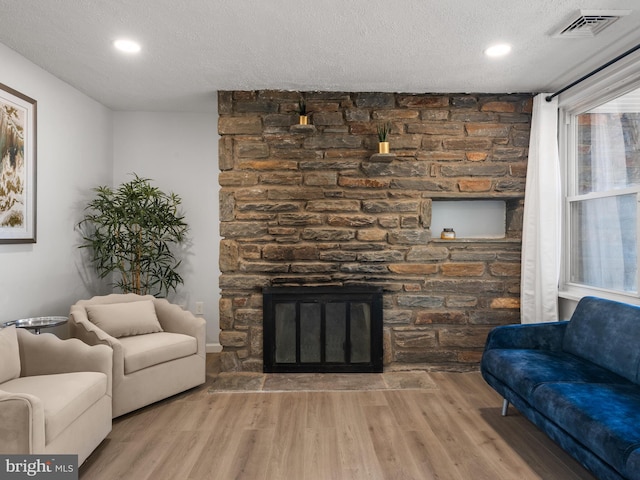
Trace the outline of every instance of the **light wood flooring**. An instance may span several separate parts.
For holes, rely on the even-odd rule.
[[[399,390],[371,391],[210,393],[205,385],[114,420],[112,432],[81,467],[79,478],[85,480],[199,480],[203,479],[294,480],[386,480],[391,479],[488,480],[595,480],[592,476],[512,407],[507,418],[500,415],[501,399],[482,379],[478,372],[468,373],[430,373],[438,388],[425,390]],[[209,383],[218,370],[217,354],[208,357]]]

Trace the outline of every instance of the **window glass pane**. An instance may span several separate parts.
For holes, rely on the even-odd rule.
[[[577,194],[584,194],[592,192],[600,192],[640,185],[640,88],[604,104],[583,114],[577,115]]]
[[[624,195],[572,202],[570,210],[571,224],[570,278],[573,283],[625,292],[634,292],[638,289],[636,284],[637,256],[637,221],[636,194]]]
[[[296,363],[296,311],[294,303],[279,303],[275,305],[275,358],[277,363]]]
[[[326,362],[338,362],[342,363],[346,362],[345,354],[346,332],[346,302],[331,302],[326,304]]]
[[[305,363],[319,363],[321,360],[321,305],[317,303],[300,303],[300,335],[301,339],[300,352],[300,362]]]
[[[371,346],[370,328],[371,318],[369,305],[365,303],[352,303],[351,306],[351,363],[358,363],[369,362],[371,359],[370,344]]]

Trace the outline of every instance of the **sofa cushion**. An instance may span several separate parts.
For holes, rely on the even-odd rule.
[[[18,343],[15,324],[0,330],[0,383],[2,383],[19,377],[21,369]]]
[[[124,354],[124,369],[126,375],[136,371],[158,364],[195,354],[197,351],[197,341],[194,337],[182,334],[165,332],[121,338],[120,341],[122,345]]]
[[[2,384],[2,390],[13,393],[24,393],[33,395],[39,398],[42,402],[45,415],[45,441],[47,445],[53,440],[84,412],[95,403],[107,394],[107,376],[100,372],[74,372],[70,373],[21,377]]]
[[[640,473],[640,446],[639,446],[629,454],[626,464],[627,472],[636,472],[636,478],[631,477],[634,480],[638,480]]]
[[[154,305],[152,300],[145,300],[133,302],[85,305],[88,318],[92,323],[110,335],[116,338],[160,332],[163,331],[156,314]]]
[[[563,341],[563,350],[588,360],[620,375],[636,383],[640,383],[640,326],[640,307],[593,297],[585,297],[578,304],[567,327]]]
[[[596,365],[564,352],[557,352],[542,350],[516,349],[494,349],[485,352],[482,359],[482,369],[504,383],[530,403],[532,403],[532,394],[540,385],[549,382],[628,383],[625,379]]]
[[[540,412],[555,423],[578,442],[594,453],[627,478],[635,480],[640,479],[640,472],[633,466],[637,460],[637,451],[640,447],[640,407],[640,387],[628,382],[622,384],[551,383],[540,386],[535,390],[533,397],[535,404]]]

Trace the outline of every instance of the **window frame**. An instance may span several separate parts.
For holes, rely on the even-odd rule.
[[[565,239],[566,253],[563,270],[564,285],[566,290],[581,292],[585,295],[592,295],[605,296],[606,298],[631,299],[640,299],[640,186],[635,186],[622,189],[602,191],[570,196],[568,195],[564,197]],[[636,211],[636,250],[637,254],[636,267],[636,291],[623,291],[591,286],[571,281],[571,257],[570,248],[572,244],[572,236],[573,232],[571,228],[572,219],[570,215],[572,204],[583,201],[606,198],[615,198],[628,195],[635,195]]]
[[[558,138],[562,180],[562,237],[559,294],[561,298],[576,300],[588,295],[592,295],[629,303],[640,304],[640,204],[640,186],[582,194],[578,194],[577,159],[577,119],[579,115],[632,91],[640,88],[640,56],[635,56],[631,59],[627,59],[607,76],[600,75],[589,80],[580,88],[559,97],[559,107]],[[638,263],[635,293],[589,286],[571,282],[570,270],[571,266],[571,221],[570,212],[571,204],[577,201],[616,196],[626,194],[636,194],[637,242]]]

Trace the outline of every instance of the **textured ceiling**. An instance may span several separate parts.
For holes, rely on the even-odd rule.
[[[185,111],[213,111],[216,90],[256,89],[424,92],[522,92],[555,91],[640,42],[640,0],[211,0],[52,0],[0,0],[0,42],[114,110]],[[593,38],[558,39],[550,35],[581,9],[629,9],[634,11]],[[113,40],[123,35],[137,40],[144,49],[135,56],[120,55],[112,47]],[[501,59],[488,59],[481,51],[499,40],[513,45],[512,55]]]

